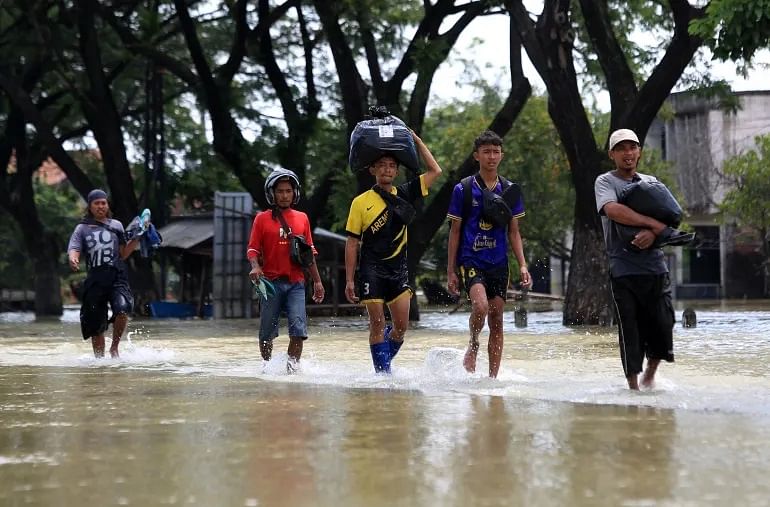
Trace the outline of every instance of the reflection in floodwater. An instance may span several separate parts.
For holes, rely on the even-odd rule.
[[[318,320],[311,323],[300,375],[286,376],[282,354],[266,365],[258,358],[255,321],[135,321],[120,360],[94,360],[89,345],[78,338],[77,316],[37,323],[26,314],[2,314],[0,324],[0,505],[277,505],[282,506],[513,505],[761,505],[770,495],[764,474],[770,465],[770,384],[766,367],[770,359],[770,311],[699,311],[697,329],[675,328],[676,363],[662,365],[657,388],[636,394],[625,389],[614,331],[561,327],[559,312],[530,313],[529,328],[517,329],[506,320],[506,348],[499,380],[465,373],[460,363],[466,338],[467,314],[428,313],[409,335],[389,378],[372,374],[363,319]]]

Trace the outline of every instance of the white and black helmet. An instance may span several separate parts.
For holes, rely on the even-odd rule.
[[[270,206],[275,206],[274,192],[274,188],[277,183],[282,180],[289,180],[294,190],[294,198],[292,204],[296,205],[300,201],[301,186],[298,177],[293,171],[285,169],[276,169],[267,176],[264,187],[265,198]]]

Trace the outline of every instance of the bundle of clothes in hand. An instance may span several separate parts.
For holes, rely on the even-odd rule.
[[[162,244],[162,237],[151,221],[151,211],[145,208],[141,214],[133,219],[126,228],[126,237],[128,241],[138,237],[140,238],[140,253],[142,257],[146,258],[150,257],[155,250]]]

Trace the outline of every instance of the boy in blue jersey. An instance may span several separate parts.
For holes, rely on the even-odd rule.
[[[525,215],[523,201],[519,196],[510,208],[511,216],[505,225],[493,223],[484,212],[484,189],[499,195],[503,194],[505,181],[498,176],[498,167],[503,157],[502,140],[496,133],[488,130],[482,133],[474,142],[473,156],[479,165],[479,172],[468,182],[471,191],[469,204],[465,197],[465,189],[462,182],[455,186],[447,214],[450,221],[447,272],[449,293],[459,294],[461,282],[473,306],[469,320],[470,336],[469,345],[464,357],[463,365],[468,372],[475,372],[480,333],[486,321],[489,327],[488,351],[489,357],[489,377],[496,378],[499,370],[503,347],[503,314],[509,282],[508,259],[508,242],[518,262],[522,287],[528,288],[532,283],[524,256],[522,239],[519,230],[518,219]]]

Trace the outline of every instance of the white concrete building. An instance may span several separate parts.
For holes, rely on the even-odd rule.
[[[673,116],[661,117],[653,123],[645,141],[645,147],[659,149],[664,159],[672,163],[679,188],[685,199],[684,206],[689,215],[686,221],[695,228],[698,239],[692,247],[674,248],[671,260],[673,278],[678,299],[761,297],[762,278],[759,266],[758,241],[730,224],[722,225],[717,221],[718,205],[722,200],[729,184],[720,172],[725,160],[753,149],[755,145],[755,137],[770,134],[770,91],[736,92],[738,107],[733,109],[725,108],[718,98],[706,98],[690,92],[672,94],[668,101]]]

